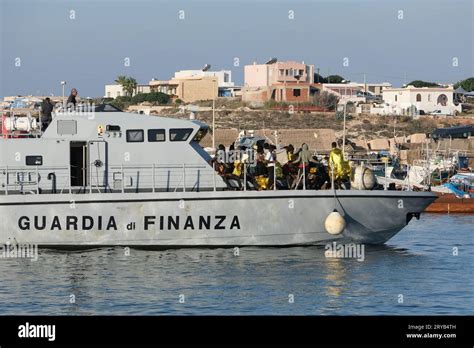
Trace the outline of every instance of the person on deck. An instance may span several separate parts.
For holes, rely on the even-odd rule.
[[[54,108],[54,107],[49,97],[48,97],[44,99],[44,100],[41,107],[41,131],[44,132],[52,121],[52,112]]]
[[[305,187],[307,187],[307,176],[308,172],[307,171],[309,166],[309,162],[317,163],[317,161],[312,158],[312,154],[309,150],[308,144],[304,143],[303,142],[301,149],[302,150],[298,152],[296,160],[295,160],[290,163],[295,164],[299,164],[299,168],[297,178],[293,184],[292,186],[294,187],[299,184],[299,183],[302,179],[303,175],[305,178]]]
[[[66,109],[73,110],[77,109],[76,108],[77,101],[76,100],[78,93],[76,88],[71,89],[71,93],[67,100],[66,107]]]
[[[350,179],[352,172],[349,163],[345,160],[343,155],[342,150],[337,147],[337,143],[333,141],[332,145],[332,149],[330,152],[328,164],[329,166],[329,176],[334,175],[335,186],[342,187],[342,183]]]
[[[265,143],[264,146],[264,151],[265,155],[264,159],[267,166],[268,185],[268,189],[272,189],[274,184],[275,164],[274,152],[272,146],[269,145],[271,144]]]

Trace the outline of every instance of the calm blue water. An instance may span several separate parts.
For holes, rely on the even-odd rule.
[[[325,315],[430,314],[474,314],[474,215],[423,215],[420,221],[414,221],[385,246],[368,248],[363,263],[353,259],[329,259],[324,256],[324,247],[266,248],[240,248],[240,256],[234,256],[232,249],[189,249],[158,251],[131,250],[131,256],[125,256],[122,248],[108,248],[77,252],[65,252],[41,250],[38,262],[22,259],[0,259],[0,315],[38,314],[57,315],[127,314],[132,315],[188,314],[307,314]],[[453,247],[459,247],[459,256],[453,256]],[[294,303],[289,303],[289,294],[294,295]],[[75,295],[76,303],[70,304],[71,295]],[[398,303],[399,294],[403,295],[403,303]],[[184,303],[179,303],[180,295],[184,295]]]

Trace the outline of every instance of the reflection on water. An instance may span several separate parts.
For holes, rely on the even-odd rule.
[[[153,251],[132,249],[128,257],[122,248],[106,248],[74,252],[68,251],[40,250],[39,261],[12,259],[0,259],[0,304],[3,314],[127,314],[135,315],[180,314],[426,314],[474,314],[473,277],[473,215],[424,215],[420,221],[414,221],[385,246],[365,247],[365,260],[326,258],[324,247],[260,248],[240,248],[240,256],[234,256],[234,249],[184,249]],[[404,299],[404,303],[397,303],[400,293]],[[453,255],[454,248],[458,248],[458,256]]]

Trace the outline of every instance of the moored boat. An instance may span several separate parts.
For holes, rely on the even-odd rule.
[[[329,242],[382,244],[399,232],[413,217],[417,218],[437,197],[431,192],[373,190],[321,190],[299,189],[256,191],[247,189],[246,183],[240,191],[230,191],[211,163],[213,158],[198,144],[208,131],[208,126],[196,120],[183,120],[126,113],[101,107],[101,111],[57,113],[45,133],[33,132],[22,138],[0,138],[0,213],[3,218],[0,227],[0,242],[14,241],[54,247],[122,245],[135,246],[233,246],[244,245],[277,246],[325,244]],[[335,211],[343,218],[343,225],[335,229],[327,229],[328,216]]]

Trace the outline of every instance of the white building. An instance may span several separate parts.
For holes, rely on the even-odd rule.
[[[384,90],[393,86],[388,82],[378,83],[365,83],[349,82],[347,83],[322,83],[322,90],[333,94],[337,96],[341,103],[352,102],[356,103],[359,102],[363,102],[367,99],[363,95],[374,96],[381,96]]]
[[[123,89],[122,85],[117,84],[113,84],[111,85],[105,85],[105,93],[104,97],[107,98],[115,98],[121,96],[125,96],[126,94],[124,90]],[[150,93],[150,86],[148,85],[137,85],[137,87],[133,94],[134,95],[141,93]]]
[[[384,89],[382,93],[385,106],[385,114],[410,115],[428,114],[439,110],[444,114],[453,115],[456,111],[461,112],[461,105],[455,105],[453,101],[454,91],[452,86],[446,88],[442,87],[428,87],[418,88],[411,86],[404,88],[392,88]]]

